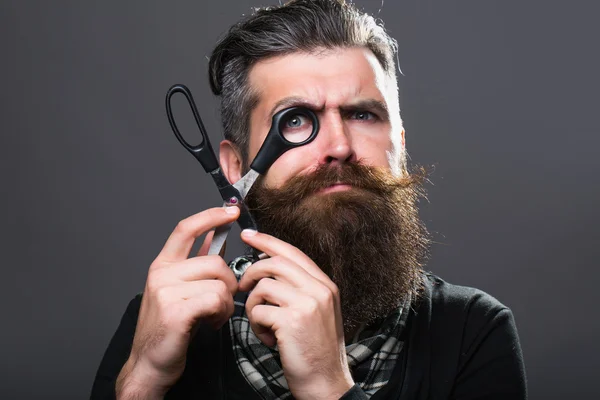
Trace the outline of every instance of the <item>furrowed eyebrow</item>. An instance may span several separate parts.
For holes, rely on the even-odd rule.
[[[271,118],[279,108],[286,108],[294,106],[299,106],[308,108],[313,110],[318,111],[322,110],[322,106],[320,106],[301,97],[292,96],[281,99],[275,103],[271,110],[269,114],[269,118]]]
[[[367,99],[344,105],[339,107],[341,112],[366,111],[372,111],[378,114],[381,119],[385,120],[389,120],[389,112],[385,103],[379,100],[373,99]],[[296,96],[291,96],[279,100],[275,103],[267,117],[269,122],[273,115],[280,109],[296,106],[305,107],[317,112],[323,110],[324,106],[311,102],[304,98]]]
[[[377,113],[381,119],[385,120],[389,120],[389,112],[387,107],[385,103],[381,101],[374,99],[369,99],[365,100],[361,100],[351,104],[345,105],[340,107],[341,111],[345,112],[366,111],[371,111]]]

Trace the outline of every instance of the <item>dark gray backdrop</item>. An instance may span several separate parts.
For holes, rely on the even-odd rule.
[[[184,82],[192,88],[216,148],[220,135],[216,100],[210,94],[206,78],[207,56],[219,35],[251,7],[276,1],[101,2],[13,0],[0,3],[2,173],[2,257],[0,390],[2,398],[88,398],[94,373],[128,300],[142,289],[148,267],[179,220],[220,202],[213,184],[193,158],[174,140],[164,112],[164,94],[170,85]],[[379,14],[399,44],[401,103],[407,131],[407,145],[414,163],[437,166],[421,212],[436,240],[428,268],[450,282],[475,286],[492,294],[513,309],[520,333],[532,399],[592,399],[599,395],[597,290],[599,201],[598,114],[598,7],[593,2],[544,0],[506,1],[388,0]],[[358,4],[377,14],[382,2],[362,0]],[[230,244],[229,256],[241,248]]]

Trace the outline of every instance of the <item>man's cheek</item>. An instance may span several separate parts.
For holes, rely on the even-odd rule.
[[[356,158],[361,161],[361,163],[368,166],[377,167],[389,167],[387,152],[387,147],[375,147],[379,144],[374,144],[370,142],[365,142],[356,147],[361,150],[356,152]]]
[[[268,188],[280,188],[292,177],[310,172],[311,166],[314,164],[309,161],[313,159],[310,154],[306,154],[299,149],[290,150],[279,157],[275,163],[270,168],[265,176],[265,183]]]
[[[281,169],[274,165],[267,171],[267,173],[263,179],[263,187],[270,189],[276,189],[280,188],[285,181],[285,177],[283,177],[281,173]]]

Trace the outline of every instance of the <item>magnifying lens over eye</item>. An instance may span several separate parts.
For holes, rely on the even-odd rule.
[[[302,112],[296,112],[285,117],[280,123],[280,132],[284,139],[292,143],[300,143],[306,141],[311,135],[313,131],[313,119],[304,113]]]
[[[250,167],[253,170],[263,175],[268,169],[281,155],[287,151],[307,144],[314,140],[319,130],[319,123],[317,115],[311,110],[307,108],[298,106],[294,106],[280,111],[273,116],[271,128]]]

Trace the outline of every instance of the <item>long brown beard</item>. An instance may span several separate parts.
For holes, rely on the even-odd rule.
[[[399,178],[393,175],[386,169],[367,166],[360,163],[347,163],[336,166],[323,165],[310,174],[293,177],[283,187],[276,189],[268,188],[259,180],[247,196],[247,202],[261,232],[267,233],[295,246],[311,258],[330,278],[340,290],[342,314],[346,333],[353,331],[360,324],[369,324],[386,316],[397,307],[409,296],[416,299],[421,285],[421,273],[430,242],[428,233],[418,216],[417,202],[423,195],[422,185],[425,170]],[[316,193],[338,182],[353,185],[349,190],[327,193]]]

